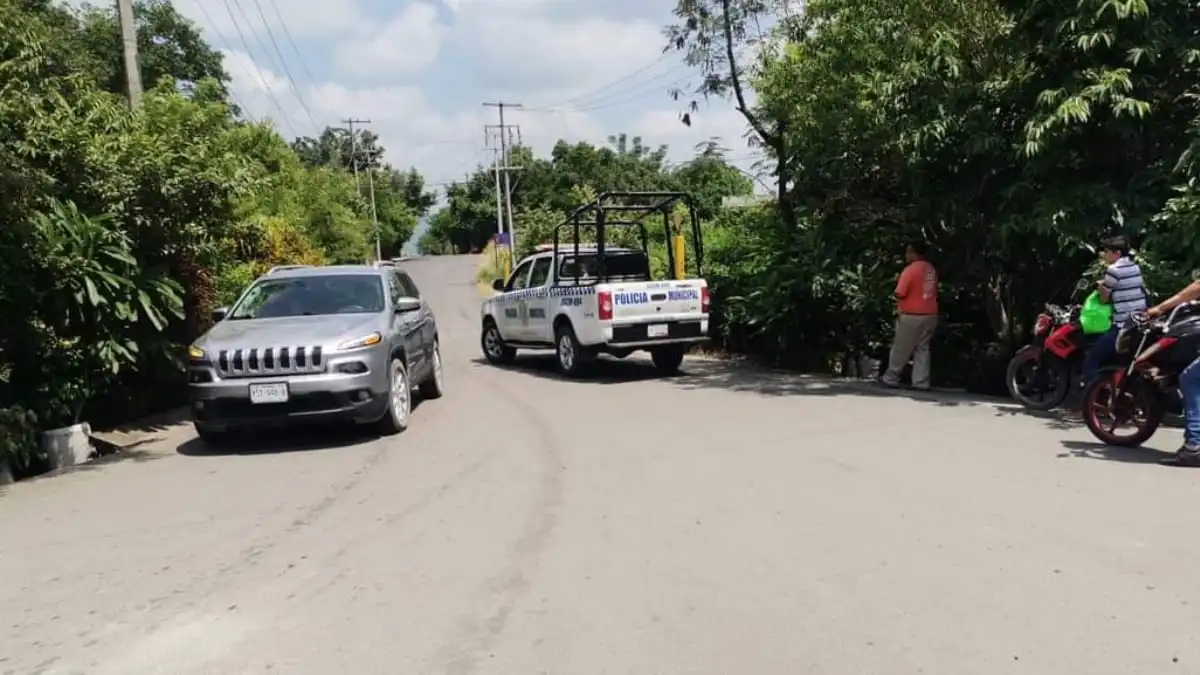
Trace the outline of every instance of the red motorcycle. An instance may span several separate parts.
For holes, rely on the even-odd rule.
[[[1035,323],[1032,342],[1018,350],[1008,364],[1006,382],[1010,395],[1027,409],[1045,411],[1058,407],[1066,400],[1072,385],[1080,380],[1084,357],[1099,335],[1086,335],[1079,322],[1080,305],[1062,307],[1046,303],[1046,311],[1038,315]]]
[[[1179,387],[1179,376],[1200,353],[1200,303],[1181,303],[1166,319],[1149,320],[1143,315],[1135,315],[1119,330],[1116,349],[1128,362],[1122,367],[1107,367],[1089,384],[1084,393],[1084,420],[1089,431],[1106,445],[1132,447],[1140,446],[1153,435],[1167,414],[1183,415],[1183,400]],[[1131,434],[1122,433],[1130,428]]]

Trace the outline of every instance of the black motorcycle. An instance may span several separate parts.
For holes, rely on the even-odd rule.
[[[1149,320],[1142,314],[1132,316],[1119,331],[1116,346],[1117,352],[1128,360],[1126,366],[1105,368],[1086,388],[1084,394],[1084,421],[1090,432],[1106,445],[1129,447],[1140,446],[1156,433],[1166,414],[1182,415],[1183,402],[1179,387],[1179,374],[1200,355],[1200,302],[1179,304],[1166,319]],[[1131,433],[1120,433],[1124,429],[1129,429]]]

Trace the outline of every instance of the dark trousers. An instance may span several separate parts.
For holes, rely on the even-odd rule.
[[[1116,356],[1116,341],[1119,329],[1115,324],[1110,330],[1100,336],[1086,355],[1082,367],[1082,374],[1085,385],[1093,380],[1097,376],[1102,365]]]

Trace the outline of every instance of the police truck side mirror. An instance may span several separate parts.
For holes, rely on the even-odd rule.
[[[492,283],[492,289],[496,291],[505,291],[505,281],[502,279],[495,279]]]

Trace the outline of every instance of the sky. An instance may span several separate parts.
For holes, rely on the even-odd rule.
[[[745,145],[745,122],[728,101],[703,103],[690,128],[679,121],[687,102],[671,100],[669,89],[696,83],[696,75],[675,51],[664,55],[663,27],[672,20],[673,0],[173,0],[176,9],[199,25],[208,42],[223,52],[236,100],[250,117],[270,119],[285,136],[316,135],[327,125],[344,125],[343,119],[366,119],[385,149],[385,161],[399,168],[417,167],[433,189],[461,179],[481,163],[492,163],[483,126],[498,123],[497,110],[481,103],[500,101],[523,104],[523,109],[506,109],[505,122],[519,126],[520,139],[543,157],[559,139],[601,143],[617,132],[641,137],[648,146],[669,145],[671,162],[689,159],[697,144],[716,137],[731,161],[749,172],[760,154]]]
[[[639,134],[648,145],[668,144],[673,162],[690,158],[697,144],[715,136],[747,170],[758,156],[743,140],[746,124],[729,102],[719,100],[702,107],[690,129],[679,121],[686,104],[670,99],[669,88],[696,82],[696,73],[683,64],[677,53],[663,54],[663,27],[671,20],[672,0],[222,0],[174,0],[177,10],[198,22],[210,43],[224,51],[236,98],[251,116],[271,118],[286,136],[314,135],[322,128],[353,118],[372,120],[368,127],[380,135],[388,162],[400,167],[416,166],[433,186],[462,178],[481,162],[490,163],[483,125],[498,123],[497,110],[481,103],[500,101],[524,104],[522,109],[506,109],[506,123],[519,125],[521,138],[539,154],[546,154],[558,139],[602,143],[613,133]]]

